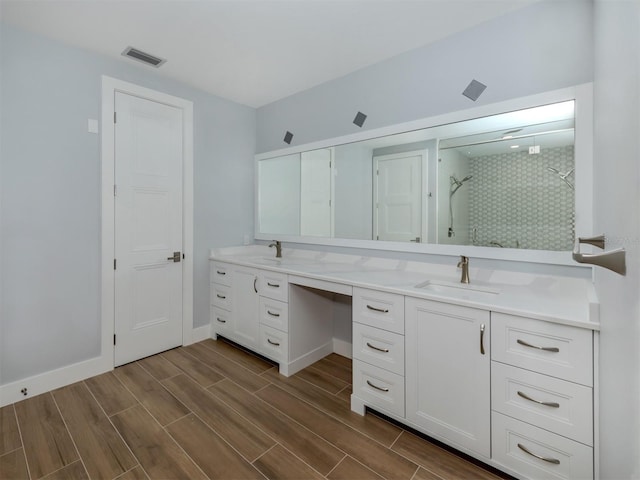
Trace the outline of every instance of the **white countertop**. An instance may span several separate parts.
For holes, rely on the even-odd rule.
[[[455,264],[447,265],[338,254],[308,250],[283,249],[283,258],[275,259],[275,250],[262,245],[241,246],[212,250],[210,259],[245,266],[280,272],[291,275],[356,287],[370,288],[382,291],[522,316],[595,330],[599,330],[599,305],[593,284],[585,279],[497,270],[474,268],[472,257],[469,269],[471,284],[460,284],[460,271]]]

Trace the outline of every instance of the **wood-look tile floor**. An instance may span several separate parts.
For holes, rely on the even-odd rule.
[[[498,479],[494,474],[370,413],[360,416],[350,411],[351,359],[332,354],[290,378],[281,376],[273,365],[222,341],[207,340],[197,344],[168,351],[118,368],[113,371],[0,409],[0,479],[237,479],[328,479],[332,480],[385,479],[427,480],[448,479]]]

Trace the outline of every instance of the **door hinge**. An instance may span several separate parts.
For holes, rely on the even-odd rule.
[[[113,337],[113,344],[115,347],[116,343],[116,334],[114,334]]]
[[[114,197],[117,196],[117,188],[115,184],[114,183],[113,193]]]
[[[114,270],[116,270],[116,261],[115,257],[113,262]]]
[[[114,110],[114,125],[116,122],[116,113]]]
[[[185,257],[185,255],[183,252],[182,254],[182,258],[184,261]]]

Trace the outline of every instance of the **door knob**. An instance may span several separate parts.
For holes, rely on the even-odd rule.
[[[167,257],[167,260],[171,260],[174,262],[180,262],[181,260],[181,252],[179,251],[177,251],[173,253],[173,256]]]

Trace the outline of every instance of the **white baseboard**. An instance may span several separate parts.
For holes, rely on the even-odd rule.
[[[195,328],[192,331],[191,339],[191,343],[196,343],[207,339],[212,338],[211,330],[211,326],[208,324],[203,326]]]
[[[36,375],[0,386],[0,407],[26,399],[109,371],[113,370],[113,353],[103,357],[97,357]],[[205,325],[192,330],[191,341],[195,343],[212,337],[210,325]],[[23,389],[27,389],[27,396],[21,393]]]
[[[332,352],[332,342],[329,342],[299,357],[293,361],[287,364],[286,362],[281,362],[280,365],[279,373],[287,377],[292,375],[305,368],[328,355]]]
[[[0,407],[42,394],[55,389],[104,373],[113,369],[113,357],[111,356],[110,364],[102,357],[98,357],[77,363],[0,386]],[[27,395],[22,394],[22,389],[26,389]]]
[[[346,341],[334,338],[333,339],[333,352],[337,354],[348,358],[352,358],[352,344]]]

